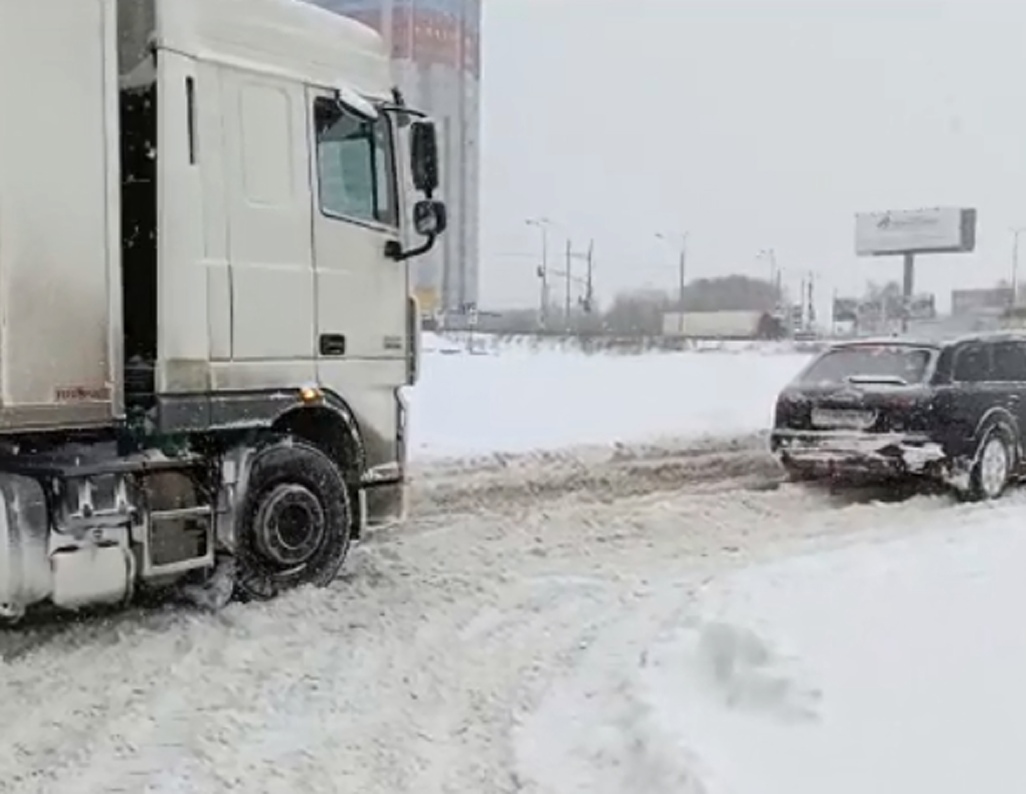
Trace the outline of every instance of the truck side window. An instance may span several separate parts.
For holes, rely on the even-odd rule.
[[[391,131],[387,120],[368,121],[347,113],[331,98],[316,98],[314,107],[320,208],[327,215],[385,224],[391,226],[398,225]]]
[[[963,383],[988,381],[991,376],[988,349],[981,345],[970,345],[959,350],[956,355],[954,371],[954,380]]]

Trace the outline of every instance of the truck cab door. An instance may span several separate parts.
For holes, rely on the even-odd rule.
[[[330,91],[308,90],[312,155],[311,162],[314,208],[313,217],[316,347],[319,380],[330,388],[339,388],[357,375],[353,368],[359,366],[375,370],[374,380],[381,387],[393,388],[402,384],[408,343],[406,330],[408,285],[407,266],[386,256],[386,244],[400,240],[401,209],[394,155],[396,136],[391,119],[384,113],[371,118],[341,102]],[[391,369],[385,362],[394,363],[397,374],[392,384]]]

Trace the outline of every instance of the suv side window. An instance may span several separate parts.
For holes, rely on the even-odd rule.
[[[974,382],[982,382],[990,379],[990,359],[988,347],[977,344],[970,344],[957,351],[955,359],[953,377],[954,381],[963,383]]]
[[[1018,342],[1003,342],[995,345],[993,350],[994,380],[1004,382],[1026,383],[1026,346]]]

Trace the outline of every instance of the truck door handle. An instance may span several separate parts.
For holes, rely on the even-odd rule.
[[[322,334],[319,338],[319,351],[321,356],[330,357],[340,357],[346,355],[346,337],[341,334]]]

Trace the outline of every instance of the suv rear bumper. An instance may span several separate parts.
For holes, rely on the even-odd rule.
[[[822,470],[839,473],[928,474],[942,467],[949,459],[942,445],[927,435],[906,433],[877,433],[838,431],[801,431],[778,429],[771,433],[770,450],[785,466],[814,471]]]

